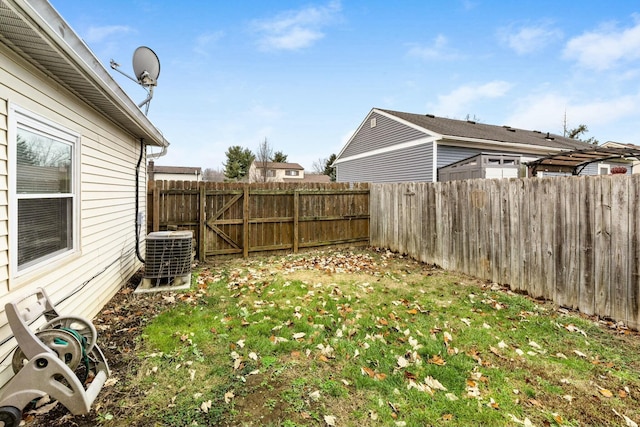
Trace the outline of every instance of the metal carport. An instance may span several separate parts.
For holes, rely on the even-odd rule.
[[[586,166],[592,163],[597,162],[617,159],[640,158],[640,147],[619,148],[613,147],[594,146],[593,148],[566,151],[549,155],[533,161],[524,163],[528,168],[529,172],[528,176],[536,176],[537,171],[546,172],[553,172],[570,173],[573,175],[579,175]]]

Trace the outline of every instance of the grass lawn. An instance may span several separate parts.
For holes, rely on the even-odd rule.
[[[148,323],[137,343],[138,369],[127,378],[118,378],[130,390],[138,390],[134,411],[116,419],[104,412],[97,417],[100,425],[165,426],[470,426],[474,425],[511,426],[559,426],[610,425],[635,426],[640,420],[640,341],[638,335],[619,327],[513,293],[504,287],[436,269],[385,251],[355,249],[217,262],[200,268],[190,292],[163,294],[171,306]],[[124,396],[120,406],[132,406]]]

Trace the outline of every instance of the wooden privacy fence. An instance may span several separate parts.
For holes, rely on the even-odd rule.
[[[253,184],[177,181],[149,181],[148,186],[147,209],[147,232],[173,229],[193,231],[196,240],[199,260],[204,260],[209,256],[228,254],[241,254],[246,257],[251,252],[285,250],[296,252],[301,248],[353,243],[367,245],[369,240],[369,184],[350,185],[346,183],[316,184],[312,183],[301,184],[275,183]]]
[[[639,329],[640,249],[640,176],[615,175],[501,180],[473,180],[429,183],[370,184],[371,244],[407,254],[421,261],[510,286],[514,290],[527,292],[531,296],[553,300],[560,305],[578,309],[582,312],[620,321],[635,329]]]

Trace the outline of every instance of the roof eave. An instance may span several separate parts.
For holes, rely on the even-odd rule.
[[[71,63],[82,78],[100,90],[94,95],[106,98],[124,116],[125,124],[121,119],[116,121],[136,137],[144,140],[146,144],[166,148],[169,144],[161,133],[151,122],[134,102],[121,88],[84,42],[68,25],[56,10],[45,0],[1,0],[6,3],[21,11],[23,17],[28,17],[39,29],[39,34],[43,42],[56,47],[62,59]],[[54,76],[56,71],[49,70]],[[34,57],[28,59],[38,61]],[[58,76],[62,81],[64,76]]]

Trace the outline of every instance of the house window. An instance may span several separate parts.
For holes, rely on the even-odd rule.
[[[377,119],[378,118],[375,117],[371,118],[370,123],[370,127],[373,128],[377,126]]]
[[[610,173],[610,165],[608,164],[599,164],[598,169],[598,175],[609,175]]]
[[[297,170],[286,170],[285,173],[286,176],[297,176],[299,175],[299,171]]]
[[[13,238],[12,247],[14,271],[21,272],[71,252],[76,248],[76,226],[75,222],[76,190],[75,165],[77,154],[78,136],[60,127],[16,110],[14,126],[15,132],[11,147],[11,163],[16,176],[11,175],[11,191],[15,201],[12,207]]]
[[[268,171],[267,169],[266,176],[269,177],[275,177],[276,175],[276,171],[273,169],[269,169]]]

